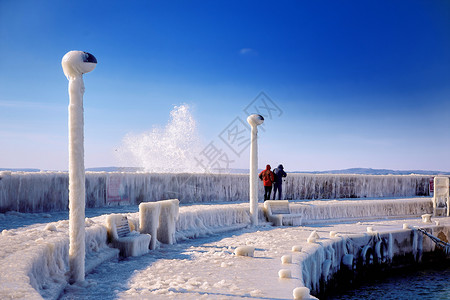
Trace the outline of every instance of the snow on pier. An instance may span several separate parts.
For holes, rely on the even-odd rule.
[[[450,218],[439,218],[441,225],[423,224],[420,215],[432,211],[431,198],[413,198],[409,199],[390,199],[326,201],[294,201],[291,206],[303,213],[305,224],[322,222],[322,225],[274,228],[260,215],[259,226],[250,227],[249,203],[180,206],[180,214],[176,224],[176,245],[164,245],[146,255],[117,263],[113,261],[97,266],[101,262],[107,261],[118,253],[107,246],[106,215],[87,219],[86,224],[87,229],[86,236],[88,270],[95,268],[96,272],[88,276],[86,287],[68,287],[62,297],[111,299],[137,297],[195,299],[203,295],[219,295],[226,299],[246,296],[276,298],[291,298],[293,289],[306,286],[314,292],[324,276],[331,276],[339,267],[343,255],[353,253],[347,242],[351,238],[355,250],[381,232],[389,238],[389,232],[401,232],[397,244],[395,233],[389,245],[380,246],[379,252],[384,254],[384,260],[390,259],[395,255],[413,251],[416,256],[425,251],[433,250],[434,243],[419,238],[411,239],[411,226],[431,227],[441,231],[450,226]],[[2,276],[0,280],[0,298],[55,299],[66,286],[65,276],[68,266],[68,220],[49,223],[43,218],[42,223],[22,228],[2,231],[0,238],[0,263]],[[410,207],[398,211],[402,220],[389,220],[384,217],[373,220],[377,215],[383,216],[396,203],[401,207]],[[253,256],[235,256],[235,250],[239,247],[254,249]],[[134,222],[139,222],[139,213],[123,213]],[[399,248],[395,246],[403,242],[404,237],[410,242],[408,248]],[[0,226],[14,215],[7,214],[0,218]],[[341,216],[348,224],[338,224],[339,213],[345,214]],[[347,213],[342,209],[333,210],[341,205],[349,207]],[[356,250],[350,262],[354,262],[359,254]],[[390,217],[395,218],[395,210],[391,211]],[[315,230],[314,240],[308,239]],[[371,252],[376,254],[376,242]],[[321,221],[313,219],[322,214]],[[404,230],[406,222],[410,225]]]

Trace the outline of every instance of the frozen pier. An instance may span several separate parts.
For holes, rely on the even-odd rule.
[[[65,275],[68,265],[68,221],[39,224],[12,230],[4,230],[0,236],[0,263],[2,274],[0,281],[0,298],[56,299],[62,291],[62,299],[80,298],[89,299],[127,299],[132,298],[173,299],[194,299],[216,297],[231,299],[238,297],[292,299],[293,289],[304,286],[314,292],[321,291],[323,281],[346,266],[356,266],[373,262],[391,263],[398,258],[407,257],[413,263],[420,260],[422,255],[436,250],[436,244],[416,231],[413,226],[423,227],[435,236],[449,237],[450,217],[431,218],[433,223],[423,223],[421,215],[432,211],[431,198],[412,198],[408,199],[389,199],[325,201],[293,201],[291,207],[305,215],[303,227],[272,227],[260,213],[259,226],[250,226],[249,204],[195,205],[181,207],[176,225],[177,245],[163,245],[145,255],[120,261],[110,259],[117,256],[117,251],[108,247],[106,229],[106,215],[86,219],[87,270],[96,270],[91,274],[87,274],[85,286],[67,286]],[[234,253],[238,249],[252,249],[252,256],[241,256]],[[123,213],[133,222],[139,222],[139,213]],[[12,216],[0,217],[0,224],[7,221]]]

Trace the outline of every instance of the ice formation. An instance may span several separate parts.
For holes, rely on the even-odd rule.
[[[303,215],[302,225],[317,223],[327,220],[334,221],[338,220],[343,221],[347,219],[355,219],[362,218],[366,219],[389,218],[395,216],[420,216],[425,213],[432,212],[432,204],[430,198],[404,198],[400,199],[378,199],[369,201],[363,200],[320,201],[316,201],[303,203],[300,201],[290,202],[290,208],[293,213]]]
[[[424,214],[420,216],[422,217],[422,222],[425,223],[432,223],[431,219],[432,215],[433,214]]]
[[[205,172],[205,168],[202,168],[195,158],[203,151],[202,144],[198,135],[196,122],[191,113],[188,104],[183,104],[175,107],[170,113],[170,120],[167,125],[163,128],[154,127],[151,131],[140,134],[127,134],[123,139],[122,146],[118,149],[117,153],[122,164],[126,166],[134,166],[143,168],[146,172],[160,173],[164,172],[179,173]]]
[[[107,216],[106,221],[106,225],[108,229],[108,233],[111,239],[112,246],[120,250],[120,255],[124,257],[135,256],[139,256],[148,253],[151,235],[145,233],[141,234],[139,232],[130,230],[130,226],[128,222],[128,218],[124,215],[120,214],[112,214]]]
[[[264,119],[261,115],[253,114],[248,117],[247,120],[251,127],[251,134],[250,157],[250,172],[249,181],[250,189],[249,187],[250,211],[253,225],[258,225],[258,149],[257,132],[258,134],[257,126],[261,125],[264,121]]]
[[[293,297],[295,300],[299,300],[310,299],[310,291],[308,288],[304,287],[298,287],[293,290]]]
[[[69,222],[66,220],[47,224],[39,224],[32,226],[27,230],[20,229],[6,231],[10,234],[0,239],[0,275],[0,299],[10,299],[14,298],[23,299],[57,299],[67,284],[69,267]],[[106,227],[100,222],[91,222],[89,218],[86,222],[86,264],[85,271],[90,272],[101,263],[118,255],[118,250],[107,247],[107,234]]]
[[[284,264],[291,264],[292,262],[292,255],[283,255],[281,258],[281,263]]]
[[[266,215],[268,220],[275,226],[298,226],[302,224],[302,219],[304,217],[300,214],[296,214],[292,213],[290,209],[290,205],[288,200],[265,200],[264,203],[264,212]]]
[[[292,277],[291,272],[291,270],[287,269],[282,269],[278,271],[279,278],[290,278]]]
[[[237,256],[241,256],[254,257],[254,255],[255,247],[251,246],[239,246],[234,250],[234,254]]]
[[[179,199],[171,199],[167,200],[159,201],[161,207],[159,221],[159,225],[157,231],[157,237],[159,241],[165,244],[176,244],[176,239],[175,235],[176,231],[176,222],[178,218],[179,214]]]
[[[353,266],[354,256],[353,254],[345,254],[342,258],[342,264],[350,270],[353,270]]]
[[[69,207],[70,215],[69,219],[70,239],[69,258],[72,281],[77,282],[84,281],[85,267],[85,232],[84,228],[85,210],[85,180],[84,157],[84,127],[83,104],[83,96],[85,89],[83,79],[83,74],[92,71],[96,67],[97,61],[95,57],[89,53],[81,51],[70,51],[64,55],[61,62],[64,73],[69,81],[69,85],[68,89],[70,98],[69,109]]]
[[[435,216],[443,214],[439,211],[445,210],[445,207],[447,211],[446,215],[450,217],[450,206],[449,183],[449,177],[444,177],[438,176],[434,178],[434,184],[433,207],[433,212]]]
[[[50,223],[46,225],[45,230],[52,231],[57,231],[57,230],[56,226],[52,223]]]
[[[266,293],[273,288],[279,291],[283,289],[290,295],[294,288],[302,285],[311,291],[318,292],[325,281],[347,264],[349,271],[362,265],[376,262],[389,264],[396,257],[412,255],[419,262],[423,253],[434,250],[435,244],[414,230],[401,230],[404,220],[398,220],[396,229],[375,234],[366,233],[367,225],[374,226],[371,221],[337,225],[330,225],[330,229],[339,230],[342,234],[334,238],[321,238],[320,243],[308,244],[305,239],[314,230],[294,227],[255,229],[251,226],[235,236],[227,234],[222,237],[215,236],[208,245],[197,243],[198,249],[186,248],[186,244],[172,245],[174,251],[155,251],[153,255],[143,256],[141,260],[133,259],[125,263],[119,263],[117,272],[122,274],[129,263],[133,267],[126,285],[121,276],[113,287],[121,286],[119,298],[150,298],[157,293],[162,297],[169,297],[175,294],[181,297],[193,295],[192,300],[200,297],[206,291],[232,292],[238,295],[252,294],[270,298]],[[12,296],[25,298],[56,298],[66,283],[65,274],[68,270],[68,221],[62,221],[47,225],[37,225],[26,230],[4,230],[0,238],[0,299]],[[250,225],[249,204],[197,205],[180,207],[179,217],[176,222],[177,238],[201,236],[197,231],[207,234],[216,234],[219,229],[226,230],[239,224]],[[107,215],[86,220],[86,270],[91,269],[95,262],[105,261],[107,250],[114,250],[106,246],[106,233]],[[296,263],[290,266],[291,278],[280,281],[280,261],[276,259],[240,259],[232,254],[234,247],[229,245],[245,245],[251,247],[258,245],[260,257],[280,257],[280,253],[289,253]],[[235,287],[238,283],[228,279],[237,274],[247,279],[251,268],[256,272],[258,285],[244,284],[245,288]],[[445,225],[438,228],[431,224],[426,229],[436,235],[450,236],[448,220],[441,219]],[[140,228],[139,213],[125,214],[133,228]],[[422,225],[420,215],[413,219],[409,219],[410,224]],[[258,272],[262,265],[268,263],[271,267],[270,272]],[[291,252],[295,245],[302,246],[302,252]],[[217,277],[208,275],[202,278],[200,274],[209,274],[213,269]],[[390,221],[384,219],[382,228],[389,227]],[[354,228],[359,228],[359,234],[349,234]],[[274,282],[264,281],[269,276]],[[192,259],[183,258],[184,254],[189,255]],[[110,288],[109,282],[103,287]],[[57,231],[45,229],[52,227]],[[148,265],[142,268],[142,262]]]
[[[142,233],[147,233],[151,235],[150,249],[153,250],[159,247],[158,246],[157,233],[160,219],[161,207],[160,202],[144,202],[139,205],[139,213],[140,227],[139,231]]]
[[[292,246],[292,252],[301,252],[302,248],[300,245],[294,245],[296,246]]]
[[[320,238],[316,230],[312,231],[310,235],[307,239],[307,242],[310,243],[316,243],[318,238]]]
[[[242,174],[212,174],[126,173],[86,172],[86,207],[100,207],[158,201],[162,199],[178,198],[181,203],[247,202],[249,198],[249,176]],[[352,197],[363,198],[373,197],[378,198],[407,197],[426,196],[429,192],[429,176],[413,175],[388,175],[384,176],[364,175],[326,175],[290,174],[286,179],[284,190],[286,198],[295,200],[308,199],[336,199]],[[20,172],[0,172],[0,212],[12,211],[27,212],[43,212],[68,209],[68,174],[63,172],[38,172],[34,173]],[[334,207],[337,211],[323,211],[319,214],[344,216],[344,209],[350,216],[352,211],[357,216],[369,209],[361,209],[362,203],[349,206],[339,200]],[[382,215],[388,215],[397,210],[404,211],[403,204],[398,201],[391,201],[389,205],[385,202],[386,209]],[[117,193],[115,198],[107,197],[111,189]],[[262,197],[263,185],[258,184],[259,192]],[[116,186],[109,186],[113,181]],[[302,213],[297,210],[291,213]],[[290,207],[297,209],[291,203]]]

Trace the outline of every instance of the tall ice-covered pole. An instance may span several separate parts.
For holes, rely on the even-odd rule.
[[[68,109],[69,117],[69,205],[69,256],[70,278],[70,283],[82,282],[85,278],[85,179],[84,156],[84,128],[83,105],[84,84],[83,79],[83,74],[91,71],[95,68],[97,61],[93,55],[82,51],[69,51],[62,59],[62,66],[64,73],[69,81],[68,90],[70,100]]]
[[[249,179],[250,191],[250,209],[251,221],[253,225],[258,225],[258,174],[257,170],[258,166],[258,161],[257,138],[257,126],[262,124],[264,122],[264,118],[261,115],[255,114],[248,116],[247,121],[251,127],[251,133],[250,156],[250,175]]]

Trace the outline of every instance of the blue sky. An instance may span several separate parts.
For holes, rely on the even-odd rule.
[[[94,54],[99,62],[97,68],[85,76],[85,167],[119,165],[114,153],[127,133],[138,134],[166,124],[174,105],[188,104],[197,124],[199,134],[205,145],[211,142],[234,161],[229,167],[248,168],[247,153],[235,154],[218,136],[237,118],[246,119],[244,109],[263,91],[279,109],[276,116],[267,118],[259,140],[260,167],[282,163],[287,170],[325,170],[358,167],[383,168],[406,170],[415,169],[450,171],[450,2],[446,0],[372,1],[68,1],[0,0],[0,168],[36,168],[48,170],[68,170],[67,133],[68,83],[62,72],[61,59],[69,50],[82,50]]]

